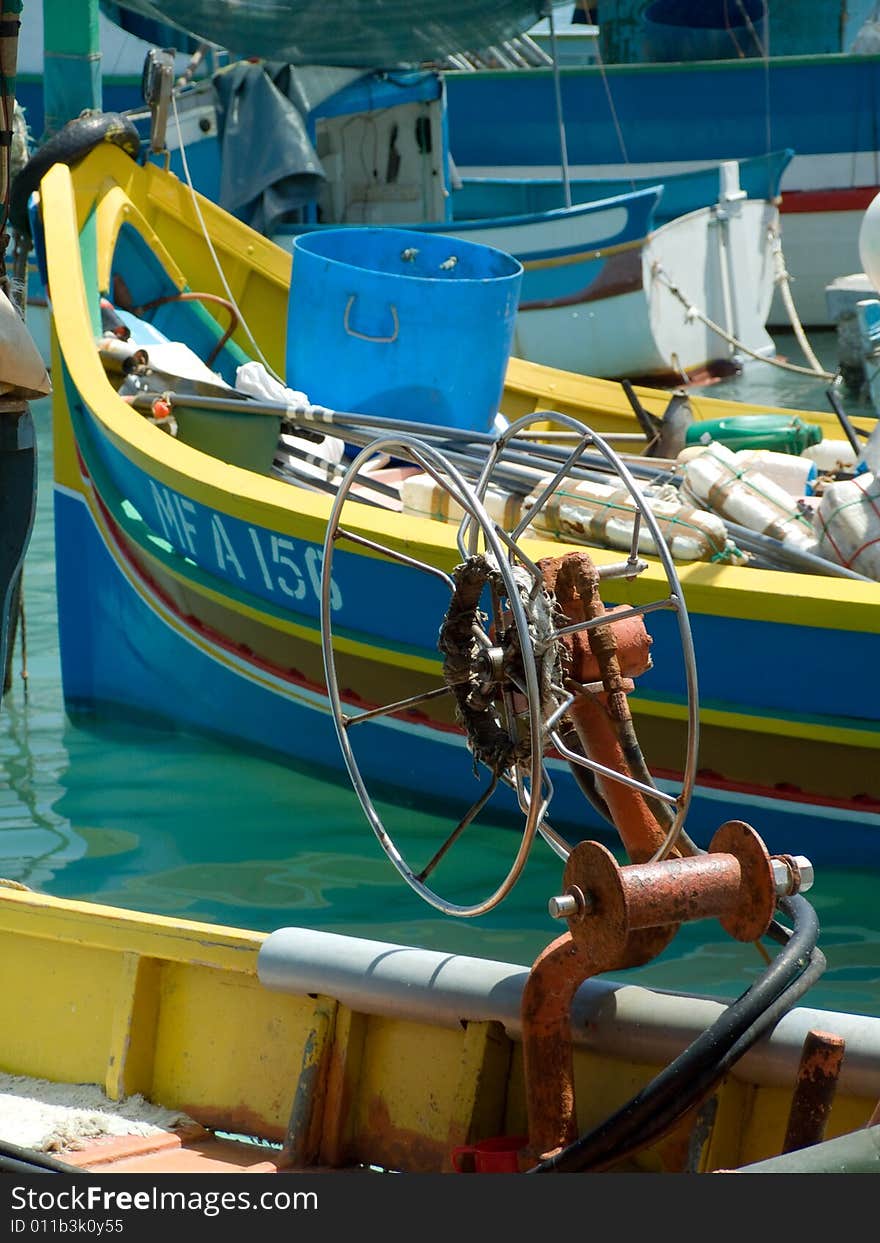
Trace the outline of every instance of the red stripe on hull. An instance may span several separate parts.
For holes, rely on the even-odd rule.
[[[782,215],[827,212],[864,211],[880,191],[880,186],[821,190],[785,191],[782,196],[780,208]]]

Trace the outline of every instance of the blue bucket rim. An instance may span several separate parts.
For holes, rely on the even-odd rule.
[[[294,236],[292,249],[294,254],[299,250],[303,250],[311,256],[340,267],[351,268],[351,263],[322,253],[314,247],[309,247],[308,242],[343,236],[350,237],[354,232],[363,235],[380,235],[384,238],[397,237],[403,247],[429,244],[436,245],[446,241],[471,252],[487,252],[500,257],[513,267],[511,271],[494,275],[460,277],[456,278],[455,284],[483,284],[495,281],[506,281],[521,276],[524,271],[522,263],[513,255],[497,247],[438,232],[426,232],[396,228],[392,226],[368,226],[353,225],[312,230]],[[420,273],[395,272],[394,277],[423,282],[443,279]],[[363,267],[362,271],[379,271]]]

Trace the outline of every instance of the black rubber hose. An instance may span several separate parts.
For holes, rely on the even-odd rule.
[[[616,825],[607,803],[598,788],[594,772],[582,765],[569,760],[569,767],[577,785],[586,799],[597,813],[616,831]],[[560,733],[566,746],[577,754],[584,754],[580,738],[573,726],[564,719],[560,726]]]
[[[590,1168],[598,1171],[616,1163],[660,1138],[674,1127],[688,1110],[694,1108],[709,1095],[720,1080],[741,1057],[788,1012],[813,985],[826,969],[827,963],[824,955],[818,948],[813,950],[806,968],[785,990],[725,1054],[719,1062],[707,1068],[703,1075],[689,1084],[687,1097],[677,1097],[663,1110],[659,1110],[650,1124],[630,1138],[630,1142],[620,1146]]]
[[[825,969],[825,956],[815,949],[820,925],[813,907],[800,895],[779,899],[778,908],[794,921],[791,933],[774,920],[767,932],[772,939],[785,941],[784,947],[752,986],[726,1009],[712,1025],[634,1097],[609,1118],[552,1157],[530,1169],[528,1173],[559,1173],[576,1172],[610,1163],[662,1133],[694,1106],[763,1033],[782,1016]]]

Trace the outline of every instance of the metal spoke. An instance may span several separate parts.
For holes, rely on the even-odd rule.
[[[572,750],[564,743],[557,732],[552,732],[551,739],[558,752],[566,759],[579,765],[637,791],[649,797],[658,799],[675,807],[679,806],[679,797],[665,792],[652,785],[648,785],[617,770],[610,768]]]
[[[447,839],[424,868],[417,874],[417,878],[422,884],[428,877],[457,839],[488,803],[498,784],[498,775],[493,775],[489,786],[484,793],[471,807]]]
[[[575,696],[569,693],[562,703],[560,703],[556,710],[547,718],[544,724],[545,734],[549,736],[560,719],[564,716],[575,700]]]
[[[669,609],[677,612],[680,607],[680,602],[677,597],[671,596],[663,600],[656,601],[643,605],[630,606],[613,613],[604,613],[596,617],[562,627],[555,631],[546,642],[548,644],[562,636],[581,631],[588,631],[606,624],[612,624],[637,616],[656,611]]]
[[[479,526],[471,512],[466,512],[465,516],[460,525],[457,538],[458,549],[463,559],[470,555],[474,555],[477,550],[477,533]],[[480,502],[484,503],[489,478],[500,454],[502,445],[500,441],[496,441],[490,448],[486,460],[474,485],[474,491]],[[465,540],[466,532],[470,532],[469,539]]]
[[[493,523],[496,535],[505,544],[512,555],[510,561],[516,560],[528,570],[532,577],[536,587],[543,585],[543,576],[535,564],[511,538],[508,534],[495,523]]]
[[[385,706],[367,710],[355,716],[342,715],[341,719],[343,726],[347,728],[378,717],[387,716],[424,702],[438,698],[451,693],[451,686],[445,685],[431,691],[410,697]]]
[[[453,592],[454,584],[450,576],[438,568],[359,535],[341,527],[334,533],[334,540],[345,539],[377,552],[392,559],[430,574],[443,580]]]
[[[575,464],[591,439],[592,438],[584,435],[553,476],[542,489],[535,503],[523,517],[511,533],[511,539],[516,541],[559,485],[568,475],[570,470]]]

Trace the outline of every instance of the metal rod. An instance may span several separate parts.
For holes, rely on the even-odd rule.
[[[857,433],[844,408],[838,394],[832,386],[826,390],[826,395],[830,405],[836,414],[843,430],[849,442],[857,457],[861,454],[862,444]]]
[[[679,799],[653,786],[648,785],[619,771],[592,760],[571,750],[562,740],[557,731],[551,734],[551,740],[561,756],[566,759],[598,774],[635,790],[650,798],[656,798],[676,807]]]
[[[533,440],[541,442],[571,442],[580,438],[576,432],[563,430],[539,429],[534,431],[524,430],[519,433],[518,439],[529,441]],[[631,442],[644,444],[647,438],[640,432],[636,433],[607,431],[605,435],[608,440],[614,442]]]
[[[343,715],[341,719],[346,728],[353,726],[368,720],[398,712],[430,700],[449,694],[451,690],[450,686],[444,686],[433,690],[417,695],[377,708],[368,710],[355,716]]]
[[[429,441],[440,441],[443,448],[457,444],[467,451],[476,446],[495,446],[499,438],[496,433],[469,431],[464,435],[442,425],[367,415],[356,412],[341,412],[314,405],[289,405],[279,402],[174,393],[136,394],[130,404],[143,413],[151,411],[153,403],[160,397],[172,407],[249,414],[262,417],[275,417],[313,430],[319,426],[326,434],[331,428],[344,438],[354,440],[354,436],[371,430],[377,432],[400,432]],[[537,446],[526,441],[521,442],[515,437],[507,442],[507,450],[517,450],[532,463],[536,454],[557,463],[567,456],[564,449],[551,444]],[[665,472],[649,462],[638,459],[628,462],[630,471],[637,476],[652,479]],[[607,460],[601,454],[590,454],[581,459],[586,465],[607,469]],[[546,411],[548,417],[562,418],[557,412]],[[580,477],[573,471],[571,477]]]
[[[536,499],[534,504],[520,520],[510,535],[515,541],[543,507],[562,482],[569,474],[588,442],[588,437],[582,437],[556,472],[542,488]]]
[[[489,801],[498,784],[498,777],[493,775],[489,786],[483,794],[471,807],[447,839],[441,846],[432,858],[417,875],[417,879],[423,884],[431,873],[461,834],[483,809]]]
[[[679,602],[676,597],[671,596],[665,599],[651,602],[644,605],[632,606],[613,613],[604,613],[597,617],[572,624],[554,631],[547,641],[548,644],[564,635],[593,629],[606,624],[610,624],[655,611],[668,609],[675,610],[679,608]]]
[[[335,539],[345,539],[365,547],[420,570],[441,578],[451,591],[455,590],[455,586],[451,577],[438,568],[432,566],[356,534],[346,529],[339,527],[335,535]]]

